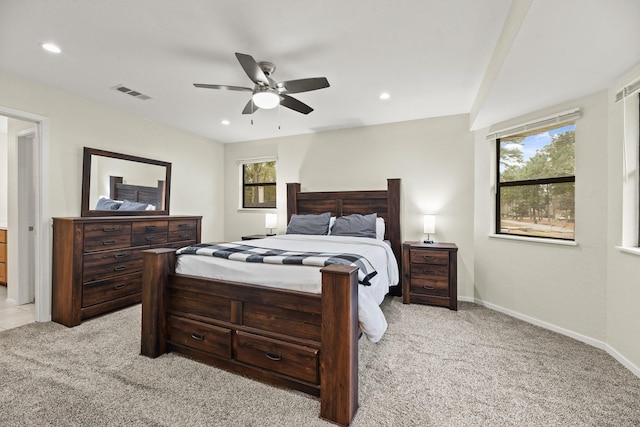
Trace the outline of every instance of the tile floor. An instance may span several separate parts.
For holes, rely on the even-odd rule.
[[[0,331],[9,329],[24,325],[35,321],[35,307],[34,303],[22,305],[15,305],[6,302],[7,296],[7,287],[0,285]]]

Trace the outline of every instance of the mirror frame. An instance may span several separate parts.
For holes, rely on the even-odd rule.
[[[169,215],[171,180],[171,163],[167,162],[103,150],[86,147],[84,147],[83,156],[82,191],[81,217],[102,216],[146,216]],[[165,168],[165,196],[164,205],[165,209],[161,210],[137,211],[120,211],[116,210],[110,211],[104,210],[94,210],[90,209],[91,168],[91,161],[92,155],[100,156],[153,165],[161,166]]]

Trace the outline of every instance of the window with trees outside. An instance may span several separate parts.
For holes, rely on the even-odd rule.
[[[276,208],[276,160],[260,162],[242,163],[242,208]]]
[[[570,123],[507,136],[497,139],[496,233],[531,237],[570,240],[575,240],[575,123]]]

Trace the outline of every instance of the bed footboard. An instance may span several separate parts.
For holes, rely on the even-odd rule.
[[[141,354],[154,358],[169,351],[178,351],[198,360],[277,385],[296,389],[320,397],[321,406],[320,417],[343,426],[350,425],[358,406],[358,296],[357,267],[334,265],[322,268],[322,295],[317,295],[240,283],[200,278],[175,274],[175,249],[152,249],[143,251],[142,319]]]

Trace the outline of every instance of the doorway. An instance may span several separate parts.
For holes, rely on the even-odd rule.
[[[45,179],[48,174],[48,118],[0,106],[0,116],[6,117],[10,124],[7,136],[7,150],[6,156],[7,166],[6,216],[8,240],[8,276],[7,301],[18,305],[27,304],[35,300],[35,321],[51,321],[50,218],[48,204],[48,184]]]

